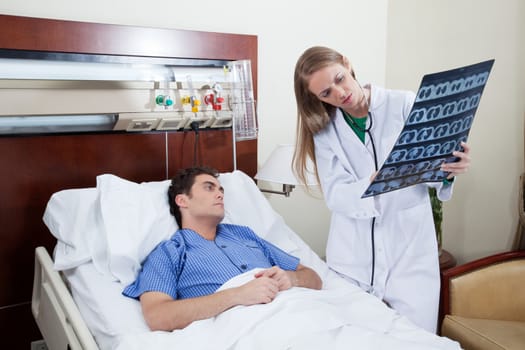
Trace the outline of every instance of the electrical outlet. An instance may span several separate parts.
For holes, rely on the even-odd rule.
[[[31,342],[31,350],[48,350],[48,348],[44,340],[37,340],[39,341],[35,341]]]

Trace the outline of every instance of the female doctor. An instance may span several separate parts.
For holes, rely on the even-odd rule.
[[[353,69],[347,58],[332,49],[324,47],[313,47],[306,50],[297,61],[294,76],[294,84],[298,113],[296,149],[294,157],[294,166],[297,176],[305,182],[307,158],[313,159],[315,173],[321,185],[326,203],[332,214],[330,229],[326,252],[328,265],[346,279],[375,295],[414,323],[432,332],[436,333],[440,285],[438,251],[428,190],[428,186],[436,186],[440,200],[449,200],[452,194],[452,183],[454,176],[466,172],[470,164],[469,147],[463,143],[463,151],[453,153],[460,161],[441,165],[441,170],[451,173],[443,183],[419,184],[376,196],[360,199],[398,138],[415,99],[414,92],[388,90],[374,85],[361,86],[356,79]]]

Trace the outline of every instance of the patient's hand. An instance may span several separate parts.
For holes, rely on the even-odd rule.
[[[265,303],[270,303],[275,297],[279,291],[278,282],[271,278],[262,276],[251,281],[237,288],[239,292],[238,297],[238,304],[245,305],[249,305]]]
[[[276,281],[278,285],[279,291],[287,290],[294,286],[292,274],[294,272],[288,272],[282,269],[277,266],[272,266],[274,267],[259,272],[255,274],[255,278],[267,277],[272,279]]]
[[[312,269],[301,264],[298,264],[296,271],[286,271],[276,266],[259,272],[255,274],[256,279],[264,277],[274,280],[278,283],[279,291],[283,291],[291,288],[292,287],[303,287],[318,290],[322,288],[322,281],[319,275]]]

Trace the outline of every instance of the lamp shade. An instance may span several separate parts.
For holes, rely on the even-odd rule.
[[[301,184],[294,174],[292,168],[292,163],[294,151],[295,149],[293,145],[287,144],[279,144],[272,152],[269,157],[255,176],[255,179],[265,181],[293,185],[297,185]],[[317,182],[312,172],[308,171],[307,174],[307,185],[315,185]],[[308,169],[312,169],[312,167],[308,167]]]

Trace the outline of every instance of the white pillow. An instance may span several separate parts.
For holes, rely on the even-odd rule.
[[[97,187],[99,194],[102,229],[106,236],[107,246],[106,254],[101,254],[93,257],[93,262],[96,268],[103,273],[109,273],[117,280],[124,284],[128,284],[134,281],[141,267],[142,262],[158,243],[171,237],[177,230],[175,218],[170,214],[167,193],[170,182],[169,180],[139,184],[118,177],[114,175],[105,174],[97,177]]]
[[[54,265],[57,270],[62,270],[71,268],[79,265],[91,260],[91,258],[97,251],[106,250],[105,236],[100,230],[100,212],[98,199],[98,192],[96,188],[86,188],[84,189],[76,189],[64,190],[53,194],[47,205],[43,218],[43,220],[51,232],[57,239],[57,244],[55,248],[55,261]]]
[[[282,217],[274,211],[270,204],[256,185],[253,180],[241,171],[234,171],[234,172],[220,174],[219,180],[225,191],[224,199],[225,209],[225,214],[224,223],[228,223],[247,226],[251,228],[257,235],[276,245],[288,253],[291,253],[298,248],[289,238],[290,229],[286,225]]]
[[[119,281],[125,285],[134,281],[140,269],[141,263],[156,245],[163,240],[168,239],[177,229],[175,219],[169,211],[167,192],[171,180],[138,184],[125,180],[113,175],[102,175],[97,178],[97,186],[100,198],[100,210],[107,243],[107,262],[102,255],[93,259],[96,267],[103,272],[109,272]],[[271,207],[250,177],[240,171],[229,173],[221,174],[219,180],[225,191],[225,210],[227,214],[223,222],[249,226],[261,237],[267,239],[289,253],[297,248],[283,231],[284,221]]]
[[[158,243],[170,237],[178,229],[175,219],[170,213],[167,192],[171,180],[138,184],[110,174],[105,174],[97,177],[96,197],[93,189],[59,191],[51,197],[43,219],[58,240],[55,256],[55,268],[60,270],[77,266],[91,259],[97,270],[126,285],[134,281],[144,259]],[[240,171],[220,174],[219,180],[225,191],[225,222],[249,226],[260,236],[290,253],[297,249],[297,245],[288,237],[293,233],[285,224],[281,216],[276,213],[250,177]]]

